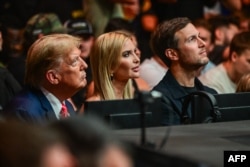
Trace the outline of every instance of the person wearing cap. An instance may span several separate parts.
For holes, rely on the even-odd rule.
[[[86,19],[82,18],[78,18],[76,19],[72,19],[68,20],[64,23],[64,27],[68,29],[67,30],[68,34],[79,37],[82,39],[81,44],[81,57],[88,65],[90,67],[90,63],[89,58],[91,50],[95,40],[93,31],[92,26]],[[85,100],[86,96],[86,90],[90,82],[92,81],[91,68],[88,68],[86,69],[87,77],[87,86],[82,89],[79,91],[70,99],[71,101],[74,105],[76,110],[78,111],[81,109],[82,105]]]
[[[94,40],[94,36],[92,26],[89,22],[84,19],[78,18],[80,19],[73,19],[69,20],[64,23],[64,27],[67,29],[67,33],[72,35],[80,37],[82,39],[81,50],[82,51],[81,56],[83,59],[87,59],[88,58],[91,51],[92,45],[93,47]]]
[[[24,40],[25,48],[28,49],[33,42],[39,38],[45,35],[57,33],[67,33],[67,29],[63,26],[63,24],[60,20],[57,14],[53,13],[40,13],[33,15],[28,21],[24,30],[24,34],[25,42]]]

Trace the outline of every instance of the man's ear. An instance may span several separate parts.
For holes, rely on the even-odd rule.
[[[235,62],[237,58],[239,55],[234,51],[233,51],[230,56],[229,58],[230,58],[232,62]]]
[[[217,28],[215,31],[215,37],[220,40],[221,40],[225,37],[224,36],[223,34],[224,34],[220,28]]]
[[[60,79],[60,74],[57,74],[59,73],[55,70],[48,70],[46,74],[46,77],[49,82],[54,85],[58,84]]]
[[[171,60],[178,60],[178,54],[176,50],[172,49],[166,49],[165,51],[165,55]]]

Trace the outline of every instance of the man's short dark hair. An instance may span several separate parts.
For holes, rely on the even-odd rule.
[[[184,28],[187,24],[191,23],[191,20],[186,17],[178,17],[180,18],[176,18],[169,20],[165,21],[159,24],[156,29],[152,34],[151,39],[151,45],[152,49],[156,55],[157,55],[164,61],[167,66],[170,66],[171,62],[166,56],[165,54],[165,50],[169,48],[176,49],[178,48],[178,39],[175,38],[175,33],[180,30]]]

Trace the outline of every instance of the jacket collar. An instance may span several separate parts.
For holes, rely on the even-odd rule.
[[[45,119],[46,117],[48,121],[53,121],[57,120],[55,113],[50,103],[46,97],[41,90],[37,89],[34,89],[32,90],[36,92],[41,103],[41,106],[45,112],[44,113]]]
[[[169,69],[168,71],[164,77],[164,81],[166,86],[167,86],[170,93],[174,99],[179,99],[183,98],[188,95],[188,92],[177,82],[172,73]],[[204,88],[201,82],[195,77],[194,83],[195,81],[195,86],[197,89],[198,90],[204,90]]]

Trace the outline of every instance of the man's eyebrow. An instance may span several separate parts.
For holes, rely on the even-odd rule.
[[[188,36],[187,40],[188,39],[195,37],[199,37],[200,35],[200,33],[195,33],[197,34],[193,34],[189,36]]]
[[[197,36],[193,34],[188,36],[185,38],[185,41],[187,41],[191,38],[195,37]]]

